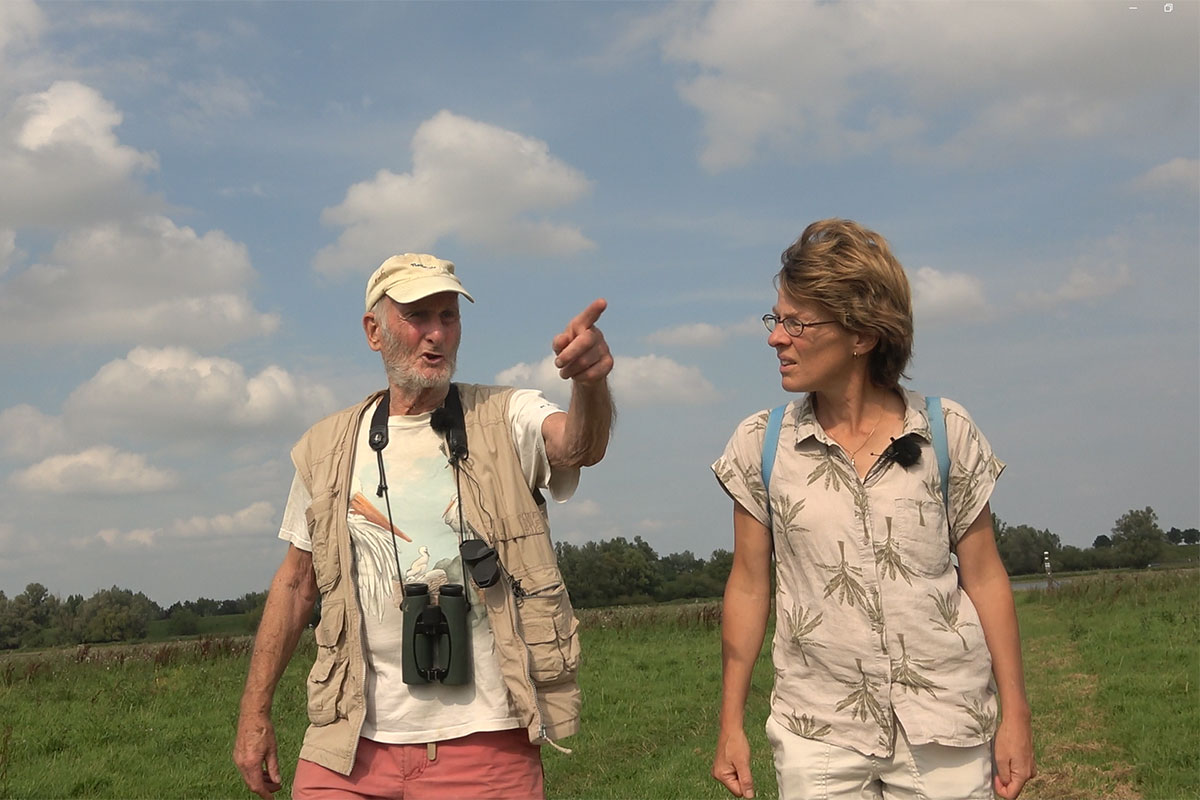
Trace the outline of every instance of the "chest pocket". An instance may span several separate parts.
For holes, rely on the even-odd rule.
[[[333,492],[315,497],[306,511],[306,519],[310,540],[312,544],[313,564],[318,589],[323,595],[338,582],[340,568],[340,555],[337,543],[333,533],[333,516],[336,511],[337,494]]]
[[[899,560],[910,570],[921,576],[930,578],[943,576],[951,567],[951,557],[949,531],[944,508],[941,503],[929,499],[919,500],[900,498],[896,502],[894,515],[892,519],[892,535]]]

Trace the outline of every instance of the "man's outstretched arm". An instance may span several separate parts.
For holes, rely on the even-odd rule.
[[[608,305],[604,299],[597,299],[571,321],[563,332],[552,341],[561,378],[572,380],[572,394],[568,413],[548,416],[542,426],[548,460],[553,467],[573,467],[590,466],[599,462],[605,454],[615,413],[607,379],[614,362],[602,332],[594,325]]]
[[[274,728],[271,719],[271,708],[276,687],[297,645],[300,636],[310,618],[318,595],[311,553],[291,545],[273,579],[256,637],[247,680],[241,702],[233,759],[249,789],[260,797],[269,800],[282,786]]]

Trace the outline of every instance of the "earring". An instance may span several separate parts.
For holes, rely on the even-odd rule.
[[[859,353],[856,349],[854,352],[853,350],[853,356],[854,358],[858,358],[860,354]]]

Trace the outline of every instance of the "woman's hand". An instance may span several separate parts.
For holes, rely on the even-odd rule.
[[[996,766],[996,774],[994,778],[994,789],[997,794],[1007,800],[1015,800],[1026,782],[1037,774],[1033,751],[1031,724],[1028,714],[1023,717],[1016,714],[1005,713],[996,735],[994,745],[994,754]]]
[[[724,785],[734,797],[751,798],[755,797],[750,766],[750,750],[748,740],[742,728],[720,734],[712,769],[712,776]]]

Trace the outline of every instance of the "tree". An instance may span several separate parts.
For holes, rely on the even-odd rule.
[[[1100,534],[1095,539],[1093,543],[1093,548],[1096,549],[1111,548],[1114,544],[1108,535]]]
[[[1095,554],[1093,550],[1086,550],[1066,544],[1061,550],[1055,563],[1056,570],[1063,572],[1073,572],[1089,570],[1095,567]]]
[[[997,549],[1009,575],[1030,574],[1042,571],[1044,553],[1049,552],[1052,558],[1056,557],[1061,549],[1060,537],[1048,530],[1039,530],[1027,525],[1004,525],[996,534]]]
[[[0,591],[0,650],[19,647],[20,637],[12,604],[3,591]]]
[[[713,578],[709,572],[708,565],[704,559],[697,558],[690,550],[682,553],[671,554],[660,559],[659,565],[663,580],[655,599],[662,601],[666,601],[688,598],[709,598],[721,596],[723,589],[723,583]]]
[[[622,537],[596,542],[588,542],[580,547],[560,542],[555,545],[560,570],[568,587],[573,604],[579,608],[652,602],[659,593],[662,580],[659,558],[651,546],[638,536],[631,542]]]
[[[246,617],[245,628],[248,633],[255,634],[261,621],[265,608],[265,592],[262,592],[263,598],[257,605],[246,612]]]
[[[1175,545],[1183,544],[1183,532],[1178,528],[1173,526],[1165,534],[1168,541]]]
[[[183,604],[199,616],[203,617],[210,616],[216,616],[219,612],[219,602],[213,599],[201,597],[194,601],[188,601]]]
[[[1150,506],[1140,510],[1130,510],[1118,519],[1112,530],[1113,545],[1128,566],[1145,567],[1160,557],[1167,540],[1157,521],[1157,515]]]
[[[110,589],[99,591],[81,604],[76,619],[76,631],[80,642],[126,641],[144,638],[147,632],[149,621],[161,616],[161,609],[141,592],[136,593],[114,586]]]
[[[236,602],[239,610],[238,613],[249,613],[265,605],[267,594],[266,590],[265,591],[249,592],[242,595]]]
[[[199,622],[200,618],[192,609],[181,607],[168,616],[168,630],[174,636],[187,636],[199,633]]]
[[[1194,527],[1192,528],[1184,529],[1182,532],[1183,542],[1186,544],[1192,545],[1200,543],[1200,530]]]
[[[723,549],[718,549],[713,551],[705,570],[706,574],[723,590],[732,568],[733,562],[733,552]]]

